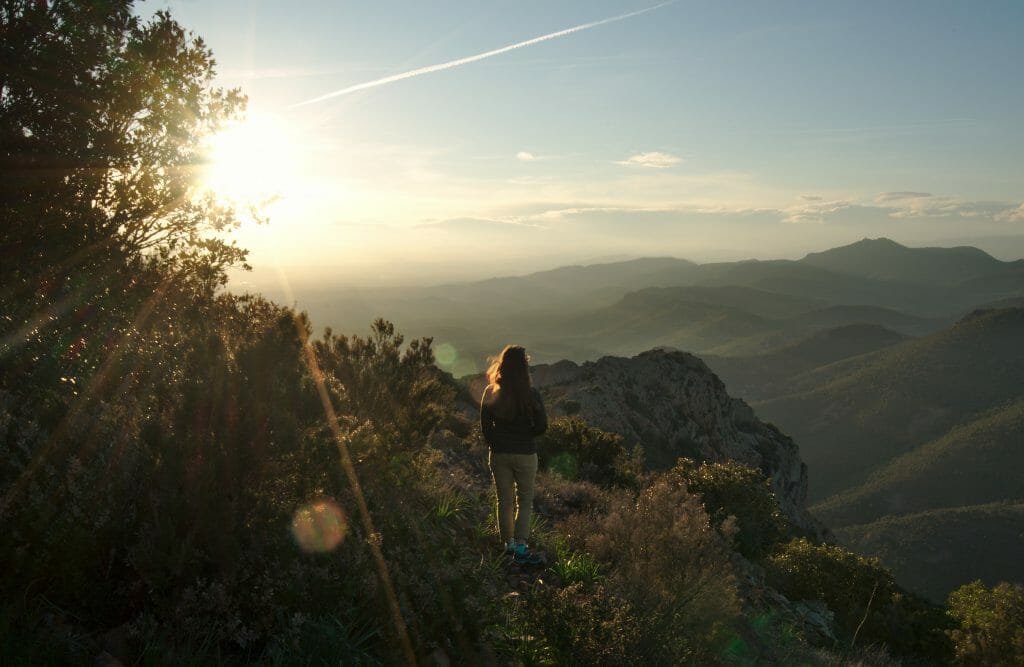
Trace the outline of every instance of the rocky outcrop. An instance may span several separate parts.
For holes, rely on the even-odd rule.
[[[807,469],[793,440],[771,425],[760,421],[746,403],[727,394],[723,383],[699,358],[683,352],[657,349],[629,358],[607,357],[580,365],[567,361],[532,367],[533,383],[543,394],[551,417],[578,414],[593,426],[622,435],[629,441],[643,445],[647,467],[654,469],[670,468],[681,455],[708,462],[734,460],[757,468],[770,478],[781,506],[797,525],[815,534],[821,534],[820,525],[806,512]]]

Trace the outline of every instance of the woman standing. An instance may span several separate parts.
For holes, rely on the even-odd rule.
[[[526,350],[522,346],[508,345],[491,365],[487,374],[488,384],[481,399],[481,426],[484,438],[490,448],[489,463],[497,494],[497,517],[500,534],[507,554],[511,554],[516,563],[535,565],[541,562],[540,557],[529,550],[528,544],[535,478],[537,470],[537,455],[534,439],[547,429],[547,416],[539,392],[531,386]]]

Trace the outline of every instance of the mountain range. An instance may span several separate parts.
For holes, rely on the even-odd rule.
[[[340,330],[357,330],[381,315],[412,336],[428,335],[455,348],[459,358],[479,368],[502,340],[515,340],[528,346],[535,362],[596,359],[605,354],[632,355],[663,345],[701,354],[747,356],[787,347],[820,330],[852,324],[872,324],[913,336],[936,332],[981,305],[1024,297],[1024,261],[1002,262],[974,248],[908,248],[887,239],[866,240],[794,260],[747,261],[701,264],[674,258],[647,258],[614,263],[564,267],[525,275],[435,286],[341,289],[328,285],[296,286],[293,298],[318,323]]]
[[[1005,552],[1024,553],[1022,532],[1012,533],[1024,494],[1016,474],[1024,460],[1024,259],[1005,263],[975,248],[910,248],[886,239],[867,239],[799,259],[698,264],[677,258],[652,258],[584,266],[569,266],[527,275],[429,287],[339,290],[324,286],[294,294],[316,324],[357,331],[377,316],[388,318],[409,336],[432,335],[440,366],[458,376],[474,376],[507,341],[527,345],[539,379],[563,414],[576,410],[597,425],[644,443],[649,463],[662,467],[679,455],[715,458],[700,448],[699,418],[679,416],[680,406],[698,399],[658,381],[659,366],[672,378],[675,366],[696,368],[698,355],[724,383],[720,390],[747,401],[757,416],[793,440],[807,466],[806,485],[811,510],[846,545],[880,558],[914,589],[938,600],[956,586],[979,576],[989,582],[1024,579]],[[662,415],[649,404],[673,395],[676,413]],[[775,481],[780,495],[799,476],[791,470]],[[601,400],[586,393],[599,384],[609,388]],[[960,550],[948,546],[968,537],[977,542]]]

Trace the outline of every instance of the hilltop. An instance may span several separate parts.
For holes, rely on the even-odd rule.
[[[870,279],[929,285],[956,286],[973,280],[1019,274],[1024,267],[1024,260],[1003,262],[977,248],[966,246],[948,248],[938,247],[909,248],[887,238],[865,239],[852,244],[806,255],[801,263],[841,273]]]

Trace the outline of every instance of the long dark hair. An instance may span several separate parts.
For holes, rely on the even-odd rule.
[[[504,419],[512,419],[522,414],[533,420],[533,406],[527,354],[525,348],[519,345],[507,345],[497,358],[493,360],[487,372],[487,378],[493,394],[495,412]]]

